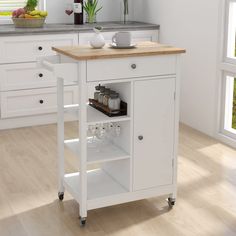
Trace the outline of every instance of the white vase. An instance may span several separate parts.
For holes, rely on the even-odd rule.
[[[90,41],[90,45],[94,48],[99,49],[99,48],[103,48],[105,44],[105,40],[99,29],[93,28],[95,29],[93,29],[95,33],[91,39]]]

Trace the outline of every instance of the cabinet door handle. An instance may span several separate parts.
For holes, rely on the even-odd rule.
[[[38,76],[41,78],[43,77],[43,74],[41,73],[40,72]]]
[[[42,100],[39,100],[39,103],[42,104],[44,103],[44,100],[40,99]]]
[[[136,69],[137,67],[137,65],[136,64],[132,64],[131,67],[132,69]]]
[[[42,45],[41,47],[40,45],[38,48],[39,51],[42,51],[43,49]]]
[[[141,141],[142,141],[144,137],[141,135],[137,137],[139,138],[138,139]]]

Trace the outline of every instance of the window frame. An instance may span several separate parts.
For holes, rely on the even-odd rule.
[[[232,94],[233,87],[235,86],[227,84],[227,76],[236,78],[236,59],[228,56],[229,41],[230,15],[230,5],[232,2],[236,4],[236,0],[223,0],[221,7],[222,11],[220,17],[221,17],[219,34],[219,38],[218,45],[220,49],[218,65],[219,70],[218,71],[218,76],[219,80],[217,94],[218,94],[217,125],[217,130],[216,137],[222,141],[232,146],[236,147],[236,131],[234,132],[233,128],[231,130],[225,126],[226,119],[230,119],[229,115],[226,111],[226,103],[230,104],[229,103],[230,95],[226,95],[227,91]],[[230,106],[232,107],[232,103]],[[232,118],[232,113],[231,116]]]
[[[232,64],[236,64],[236,57],[234,58],[228,56],[228,53],[230,45],[231,44],[230,41],[231,40],[229,36],[231,33],[230,34],[230,29],[232,26],[232,24],[230,22],[230,5],[232,2],[236,4],[236,0],[226,0],[225,6],[225,15],[224,36],[224,45],[223,50],[224,48],[223,54],[224,58],[224,62],[227,62]],[[235,40],[234,38],[234,44],[235,42],[236,38]],[[236,19],[236,16],[235,17]],[[235,38],[235,35],[234,36]]]
[[[11,16],[2,16],[4,17],[0,17],[0,25],[5,24],[13,24],[12,19],[11,21]],[[41,10],[46,10],[46,0],[39,0],[38,8]]]

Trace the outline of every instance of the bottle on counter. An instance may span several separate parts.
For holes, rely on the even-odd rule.
[[[115,110],[119,110],[120,108],[121,99],[120,98],[118,93],[111,93],[108,101],[108,105],[109,109],[113,111]],[[119,113],[119,111],[116,111],[112,113],[116,114],[114,113]]]
[[[75,25],[82,24],[83,24],[83,0],[74,0],[74,23]]]

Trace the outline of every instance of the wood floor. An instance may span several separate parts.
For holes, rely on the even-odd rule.
[[[84,229],[79,226],[78,213],[79,205],[66,193],[65,201],[61,203],[57,199],[56,146],[56,125],[26,128],[4,131],[0,131],[0,236],[76,236],[80,235],[87,236],[161,236],[236,236],[236,151],[204,135],[185,126],[181,126],[180,136],[179,153],[178,194],[177,205],[169,211],[164,197],[154,198],[96,210],[89,212],[87,225]],[[68,159],[67,164],[67,170],[73,170],[73,157],[67,152]],[[74,129],[73,124],[68,124],[67,135],[74,135]]]

